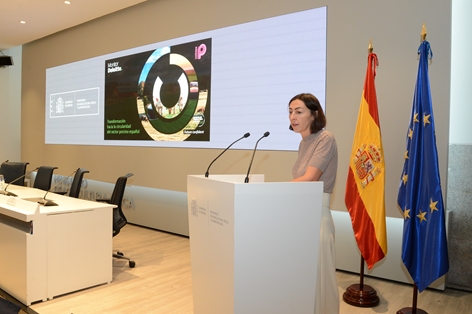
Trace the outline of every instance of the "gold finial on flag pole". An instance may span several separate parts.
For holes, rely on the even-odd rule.
[[[368,49],[368,53],[372,53],[373,51],[372,39],[371,38],[369,44]]]
[[[421,41],[425,41],[426,39],[427,32],[426,27],[424,22],[423,22],[421,34]]]

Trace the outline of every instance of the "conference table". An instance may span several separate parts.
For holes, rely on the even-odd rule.
[[[8,185],[8,191],[16,194],[17,196],[0,195],[0,288],[27,306],[34,302],[50,300],[57,296],[112,281],[112,210],[115,205],[84,200],[57,194],[51,192],[47,194],[47,199],[52,201],[58,206],[43,206],[37,202],[45,196],[46,192],[38,189],[13,185]]]

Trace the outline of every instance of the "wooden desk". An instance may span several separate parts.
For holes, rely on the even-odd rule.
[[[14,193],[19,197],[0,196],[0,288],[28,306],[33,302],[51,299],[56,296],[112,281],[112,211],[113,205],[72,198],[48,192],[47,199],[53,200],[58,206],[42,206],[36,202],[25,200],[29,198],[42,198],[46,191],[30,188],[10,185],[7,190]]]

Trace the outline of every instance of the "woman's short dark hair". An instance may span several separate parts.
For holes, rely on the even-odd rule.
[[[297,99],[303,102],[310,111],[315,117],[315,118],[310,127],[311,133],[315,133],[323,129],[326,125],[326,118],[322,108],[318,99],[313,95],[309,93],[302,93],[293,97],[289,102],[290,107],[290,103]],[[289,129],[294,130],[290,124]],[[316,116],[315,112],[319,112]]]

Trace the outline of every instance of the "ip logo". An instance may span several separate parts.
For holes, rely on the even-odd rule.
[[[195,47],[195,58],[196,60],[200,60],[205,53],[206,53],[207,49],[206,45],[204,44],[202,44],[197,47]]]

